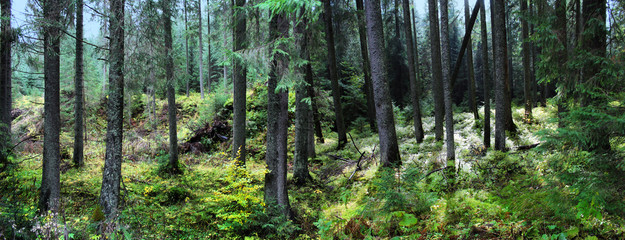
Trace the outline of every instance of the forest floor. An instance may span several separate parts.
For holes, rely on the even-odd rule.
[[[325,143],[316,145],[316,157],[311,159],[310,170],[314,181],[302,187],[294,186],[289,173],[289,196],[294,215],[293,221],[266,216],[263,199],[265,122],[262,87],[248,91],[248,156],[245,168],[232,164],[228,142],[231,102],[224,94],[212,93],[203,102],[197,94],[177,97],[179,144],[189,143],[180,158],[185,170],[183,175],[170,176],[159,172],[160,163],[167,160],[167,107],[164,100],[157,100],[153,112],[146,96],[134,98],[125,125],[121,196],[123,209],[115,224],[103,225],[101,209],[97,206],[104,160],[106,119],[102,102],[88,103],[84,168],[75,169],[71,165],[72,134],[71,103],[63,103],[63,112],[61,180],[62,210],[58,218],[37,215],[38,189],[41,183],[42,119],[43,107],[41,98],[25,97],[15,103],[21,114],[14,120],[13,133],[17,135],[18,153],[11,168],[0,176],[0,238],[66,235],[73,239],[99,239],[104,225],[116,236],[132,239],[209,239],[228,238],[257,239],[262,238],[337,239],[625,239],[625,197],[623,176],[609,181],[602,178],[609,175],[601,172],[579,173],[578,163],[595,159],[611,159],[622,162],[625,145],[622,141],[614,141],[615,153],[604,157],[582,151],[562,151],[544,142],[544,136],[556,128],[553,106],[534,108],[532,123],[524,123],[522,108],[513,108],[513,116],[519,131],[506,140],[511,151],[504,153],[482,148],[482,120],[475,121],[472,114],[457,110],[454,116],[456,153],[459,170],[455,184],[442,171],[445,148],[443,142],[435,142],[432,116],[423,119],[426,136],[423,143],[416,144],[409,113],[396,108],[395,114],[402,161],[402,167],[392,172],[381,171],[376,157],[378,138],[366,125],[354,124],[350,132],[350,142],[344,149],[336,151],[336,134],[325,130]],[[290,128],[289,157],[292,158],[294,130]],[[199,128],[209,133],[197,139]],[[537,148],[519,149],[537,143],[542,143]]]

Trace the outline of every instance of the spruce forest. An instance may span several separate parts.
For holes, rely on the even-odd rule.
[[[0,239],[518,239],[625,239],[625,25],[625,1],[616,0],[98,0],[0,0]]]

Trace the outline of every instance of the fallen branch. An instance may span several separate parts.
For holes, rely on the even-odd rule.
[[[522,151],[531,149],[536,147],[540,145],[540,143],[534,143],[536,144],[527,145],[519,146],[517,147],[517,151]]]
[[[432,174],[446,169],[450,167],[446,166],[438,169],[433,170],[429,172],[424,176],[420,179],[418,180],[420,181],[426,178],[430,175]]]

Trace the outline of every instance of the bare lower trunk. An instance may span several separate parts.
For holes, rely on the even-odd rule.
[[[332,10],[330,0],[326,0],[328,1],[324,1],[324,9],[326,32],[326,41],[328,45],[329,72],[331,81],[333,102],[334,106],[335,118],[335,123],[337,131],[338,137],[338,148],[342,148],[347,142],[347,138],[343,114],[341,96],[341,92],[339,84],[337,68],[335,48],[334,39],[332,15]]]
[[[365,82],[364,86],[364,90],[367,103],[367,115],[369,123],[371,129],[376,130],[375,119],[376,114],[375,110],[375,106],[373,98],[372,84],[371,80],[370,63],[367,48],[366,29],[366,25],[364,15],[364,7],[363,0],[356,0],[357,11],[359,37],[360,41],[361,53],[363,65],[364,78]]]
[[[411,96],[411,102],[413,106],[413,124],[415,136],[416,141],[419,143],[423,141],[424,135],[422,124],[421,113],[420,101],[418,91],[419,84],[417,78],[416,63],[415,65],[416,60],[414,48],[415,48],[414,40],[412,36],[412,29],[410,17],[410,7],[409,0],[403,0],[404,27],[404,31],[406,36],[407,42],[407,52],[408,62],[409,76]]]
[[[0,39],[0,166],[8,163],[9,148],[11,147],[11,114],[10,114],[12,107],[12,84],[11,75],[12,71],[11,66],[11,45],[13,40],[11,26],[11,1],[2,1],[0,4],[1,15],[2,19],[0,21],[1,32]],[[4,169],[0,169],[1,172]]]
[[[470,103],[471,111],[473,112],[475,121],[479,119],[479,114],[477,108],[476,89],[476,85],[474,69],[473,58],[473,46],[471,38],[470,39],[471,34],[469,34],[469,41],[467,49],[467,69],[469,74],[470,94]],[[468,0],[464,0],[465,8],[465,18],[466,32],[472,32],[472,29],[469,28],[469,21],[470,17],[469,12],[469,5]]]
[[[75,166],[80,167],[84,166],[83,151],[83,107],[84,103],[83,90],[83,42],[82,44],[83,36],[83,0],[77,0],[76,5],[76,43],[75,78],[75,112],[74,135],[74,146],[73,161]]]
[[[401,160],[397,141],[393,111],[388,83],[386,73],[386,64],[384,54],[384,41],[379,0],[367,0],[365,6],[367,29],[368,48],[370,56],[370,61],[373,84],[375,105],[376,105],[377,119],[380,149],[380,163],[385,167],[399,167]]]
[[[119,212],[118,206],[121,174],[123,134],[123,115],[124,77],[123,73],[124,63],[124,0],[110,0],[111,15],[109,19],[110,23],[110,55],[109,60],[110,64],[107,118],[106,150],[101,193],[99,203],[108,219],[113,219]]]
[[[495,90],[496,112],[495,143],[495,150],[505,151],[505,132],[506,128],[505,107],[505,87],[507,66],[506,51],[507,51],[506,44],[506,34],[504,2],[503,0],[494,0],[492,4],[492,11],[493,33],[494,37],[493,39],[495,71]]]
[[[490,87],[492,83],[491,78],[492,74],[490,70],[489,61],[488,46],[488,41],[486,21],[486,8],[484,4],[484,0],[481,0],[481,6],[483,6],[480,12],[481,31],[482,47],[482,71],[484,94],[484,130],[483,141],[486,148],[490,147],[491,143],[490,139],[491,137],[490,114]]]
[[[246,83],[246,69],[240,59],[235,59],[233,70],[233,92],[233,134],[232,153],[233,159],[236,159],[238,165],[245,165],[246,157],[246,103]],[[235,0],[236,7],[233,7],[233,19],[235,26],[233,31],[234,37],[233,48],[234,52],[238,52],[245,48],[247,40],[246,37],[246,17],[244,12],[239,9],[246,5],[246,0]]]
[[[441,59],[440,36],[438,18],[438,5],[436,0],[428,0],[430,31],[431,61],[432,63],[432,90],[434,102],[435,130],[435,138],[437,142],[443,139],[443,126],[445,107],[443,93],[443,84]]]

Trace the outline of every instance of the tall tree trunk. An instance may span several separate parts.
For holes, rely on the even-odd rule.
[[[76,41],[75,54],[76,58],[75,63],[75,112],[74,137],[74,146],[73,161],[75,166],[80,167],[84,166],[83,143],[83,107],[84,103],[83,90],[83,17],[83,0],[76,0]]]
[[[211,11],[210,10],[210,0],[207,0],[207,7],[206,5],[207,11],[207,35],[208,47],[207,52],[208,50],[207,63],[207,80],[208,78],[207,87],[207,92],[210,93],[212,85],[212,67],[211,46],[211,30],[210,15]]]
[[[60,27],[61,13],[62,6],[58,0],[48,0],[43,5],[43,11],[45,22],[52,23],[44,27],[44,75],[45,85],[44,108],[44,136],[43,157],[42,178],[40,191],[39,208],[42,213],[46,213],[49,209],[53,212],[58,212],[60,204],[60,171],[59,167],[60,161],[60,153],[59,136],[61,124],[60,121],[60,43],[61,31]]]
[[[606,87],[604,82],[599,79],[603,78],[600,73],[602,69],[603,62],[598,60],[606,57],[607,32],[606,25],[606,0],[583,0],[583,8],[582,16],[584,23],[584,27],[581,42],[581,49],[585,51],[592,56],[583,66],[582,84],[591,84],[586,87],[598,88],[602,89]],[[592,140],[592,143],[588,150],[592,150],[596,151],[605,152],[611,150],[610,141],[610,131],[606,126],[597,128]],[[581,95],[581,106],[602,106],[606,104],[600,96],[599,98],[588,93]]]
[[[538,53],[538,50],[535,44],[533,42],[530,44],[531,64],[531,78],[530,80],[532,84],[531,87],[532,87],[531,91],[533,100],[532,104],[539,107],[539,98],[540,98],[538,94],[539,88],[536,77],[536,65]],[[529,9],[531,16],[536,16],[536,10],[534,7],[536,0],[530,0]],[[533,36],[535,33],[535,24],[530,24],[530,34]]]
[[[163,15],[164,31],[165,53],[166,59],[165,64],[167,92],[168,108],[169,132],[169,162],[167,170],[174,174],[181,173],[181,169],[179,168],[178,157],[177,130],[177,110],[175,96],[176,98],[175,86],[175,82],[173,74],[174,70],[173,55],[172,22],[171,18],[172,16],[172,9],[174,6],[172,0],[163,0]]]
[[[495,150],[505,151],[505,132],[506,128],[505,107],[505,87],[507,66],[506,51],[507,51],[506,44],[505,5],[504,0],[494,0],[491,5],[492,9],[492,18],[494,37],[493,39],[495,71],[495,90],[496,112],[495,137]]]
[[[125,0],[110,0],[110,15],[109,19],[110,33],[110,52],[109,61],[110,65],[109,78],[109,84],[107,114],[107,126],[106,145],[105,162],[103,172],[103,178],[99,203],[108,219],[113,219],[118,213],[118,206],[120,186],[122,158],[123,122],[124,70],[124,12]]]
[[[324,9],[326,32],[326,41],[328,45],[329,73],[332,87],[332,91],[335,115],[335,121],[338,137],[338,149],[342,148],[347,142],[347,138],[342,107],[341,94],[338,77],[338,72],[337,68],[335,48],[333,28],[332,13],[332,9],[331,5],[330,0],[326,0],[324,3]]]
[[[198,23],[199,21],[198,36],[199,40],[198,44],[199,54],[198,58],[199,64],[199,78],[200,88],[201,98],[203,101],[204,97],[204,87],[203,66],[203,51],[202,30],[202,19],[201,14],[202,16],[201,0],[198,0]]]
[[[428,0],[430,31],[431,61],[432,63],[432,90],[434,102],[435,128],[435,138],[437,142],[443,139],[443,126],[445,107],[443,93],[443,85],[441,56],[439,24],[438,21],[438,6],[436,0]]]
[[[356,0],[357,11],[358,27],[362,59],[365,84],[364,85],[365,91],[365,95],[367,102],[367,113],[369,124],[371,129],[375,131],[376,130],[375,119],[376,115],[372,87],[369,58],[367,50],[366,27],[364,12],[363,0]]]
[[[413,124],[415,136],[417,143],[421,143],[423,141],[424,135],[422,124],[420,102],[419,100],[417,74],[415,61],[414,50],[415,46],[412,31],[410,16],[410,7],[409,0],[402,0],[403,7],[404,21],[404,30],[407,42],[407,52],[409,75],[410,86],[411,96],[411,100],[413,107]]]
[[[444,94],[446,139],[445,139],[447,151],[447,167],[446,174],[450,179],[450,181],[453,185],[455,181],[455,152],[454,133],[453,110],[453,104],[451,96],[453,88],[450,76],[451,64],[449,39],[448,20],[448,0],[440,0],[441,28],[441,42],[442,76],[444,80]]]
[[[384,51],[384,42],[382,20],[379,0],[367,0],[365,6],[365,11],[367,27],[368,46],[374,91],[374,98],[376,107],[380,149],[380,162],[383,167],[399,167],[401,160],[397,141],[393,111],[388,83],[386,73],[386,65]]]
[[[186,66],[186,73],[185,77],[186,85],[186,94],[187,98],[189,96],[189,92],[190,84],[189,84],[191,76],[190,70],[189,55],[189,36],[188,38],[189,33],[188,26],[187,9],[188,7],[187,0],[184,0],[183,5],[184,3],[184,19],[185,33],[184,31],[185,39],[185,48],[186,54],[185,52]]]
[[[475,76],[473,60],[473,45],[470,37],[467,49],[467,66],[469,74],[470,90],[470,97],[471,111],[473,112],[475,121],[479,119],[479,113],[477,107],[476,83]],[[470,17],[469,12],[470,12],[469,7],[470,9],[468,0],[464,0],[465,8],[465,18],[466,32],[472,32],[472,29],[469,28],[469,21]],[[471,34],[468,35],[471,36]]]
[[[312,112],[312,117],[314,126],[315,134],[317,138],[317,142],[324,143],[324,139],[322,130],[321,125],[319,113],[316,101],[316,98],[314,90],[314,83],[312,67],[310,63],[310,53],[308,50],[308,54],[307,59],[309,62],[305,66],[305,79],[308,85],[307,88],[307,94],[311,100]],[[307,29],[307,36],[309,40],[310,38],[311,32]]]
[[[507,64],[505,88],[505,97],[504,101],[506,125],[506,130],[512,132],[516,132],[517,128],[513,121],[512,114],[511,102],[513,97],[514,85],[513,73],[512,46],[511,27],[508,27],[508,23],[510,19],[509,15],[511,11],[506,11],[506,16],[504,20],[506,27],[506,58],[508,62]],[[504,4],[504,10],[506,7]]]
[[[490,112],[490,88],[492,83],[491,78],[491,73],[489,64],[488,43],[487,29],[486,18],[486,8],[484,2],[484,0],[480,0],[482,8],[480,12],[481,31],[482,47],[482,71],[484,94],[484,131],[483,138],[484,146],[488,149],[491,145],[491,135]]]
[[[522,37],[523,69],[524,67],[524,87],[525,109],[525,118],[527,122],[531,122],[532,116],[533,101],[531,93],[531,87],[532,83],[531,79],[530,58],[529,28],[527,19],[530,15],[528,11],[528,5],[527,0],[520,0],[521,13]]]
[[[563,118],[563,114],[566,110],[566,106],[564,104],[568,96],[569,78],[569,70],[567,66],[568,57],[567,50],[567,23],[566,0],[555,0],[555,13],[556,17],[554,27],[559,47],[556,50],[557,68],[560,73],[556,83],[559,85],[561,95],[557,104],[559,121],[558,122],[558,127],[564,127],[562,119]]]
[[[1,17],[0,24],[1,31],[0,40],[0,164],[7,164],[8,162],[9,149],[11,144],[11,114],[10,114],[12,106],[12,86],[11,75],[12,71],[11,62],[11,45],[13,40],[13,36],[11,28],[11,1],[1,1],[0,4]],[[1,172],[4,169],[0,169]]]
[[[288,91],[284,90],[276,92],[277,85],[279,81],[283,76],[288,65],[288,61],[287,56],[279,53],[274,53],[268,84],[268,96],[267,117],[268,121],[267,134],[267,146],[266,161],[269,172],[265,174],[265,201],[268,206],[277,203],[282,214],[288,217],[291,216],[286,182],[287,172],[287,141],[288,119]],[[288,37],[289,25],[289,21],[281,14],[274,15],[270,23],[270,29],[271,39],[278,39]],[[282,45],[278,47],[284,51],[286,46]]]
[[[233,81],[234,85],[233,102],[233,143],[232,151],[233,158],[238,162],[236,164],[245,165],[246,157],[246,146],[245,142],[246,138],[246,83],[247,85],[246,76],[247,71],[240,59],[235,59],[233,71],[234,77]],[[233,48],[234,52],[239,52],[246,47],[247,42],[246,35],[246,18],[245,13],[241,8],[245,6],[247,0],[234,0],[235,6],[233,6],[234,38]]]
[[[306,83],[296,86],[296,101],[295,124],[295,148],[293,172],[293,177],[297,185],[302,185],[311,179],[308,168],[308,159],[310,155],[309,150],[310,145],[309,140],[310,125],[309,120],[311,106],[303,100],[308,96]],[[307,36],[308,21],[305,16],[302,21],[298,23],[295,29],[296,38],[301,49],[300,55],[302,59],[309,59],[308,34]],[[306,66],[299,67],[298,71],[307,75]],[[308,78],[313,76],[304,76]]]
[[[418,103],[414,111],[419,114],[419,123],[416,125],[419,127],[418,132],[416,130],[416,133],[420,132],[422,134],[415,134],[416,139],[418,144],[422,142],[425,134],[423,129],[421,107],[420,102],[421,98],[421,94],[423,83],[421,79],[423,78],[420,69],[419,51],[418,49],[419,43],[418,45],[418,40],[416,16],[415,11],[413,6],[412,11],[413,24],[412,27],[413,32],[414,56],[414,62],[416,74],[416,88],[414,93],[416,97]],[[415,117],[413,114],[413,118]]]

